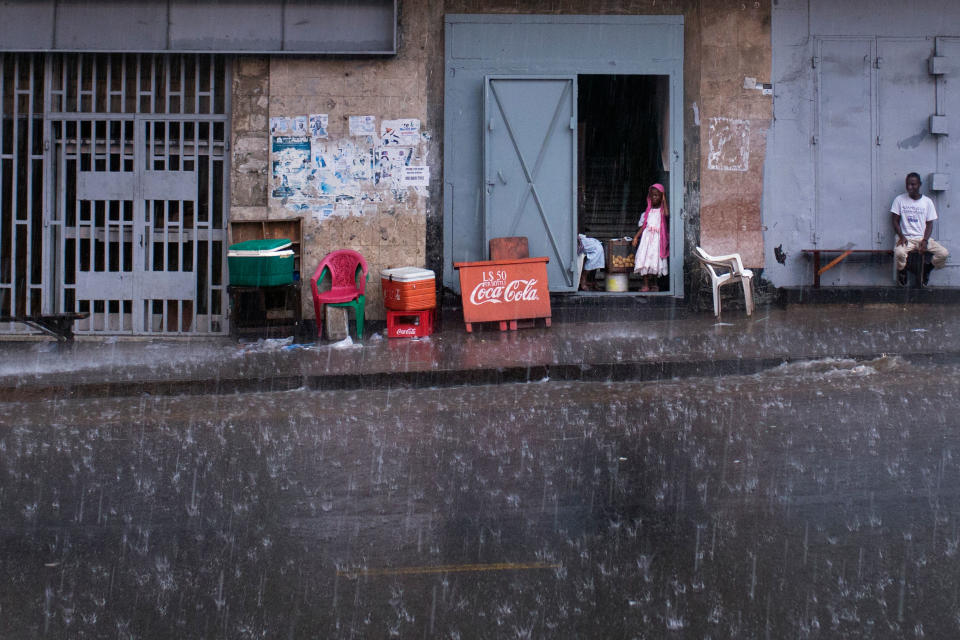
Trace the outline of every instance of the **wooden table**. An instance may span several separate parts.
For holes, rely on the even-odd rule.
[[[551,311],[546,266],[550,258],[544,257],[533,258],[455,263],[453,267],[459,270],[464,319],[467,332],[472,332],[473,322],[498,322],[501,331],[518,329],[517,320],[544,318],[546,327],[551,326]]]

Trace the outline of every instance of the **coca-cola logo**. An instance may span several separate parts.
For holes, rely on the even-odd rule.
[[[395,329],[395,333],[399,336],[406,335],[416,335],[416,328],[411,327],[409,328],[399,328]]]
[[[497,304],[502,303],[534,301],[539,300],[539,293],[536,287],[538,279],[533,278],[529,279],[518,279],[508,282],[504,279],[498,280],[482,281],[475,286],[469,297],[471,304],[478,305],[489,303]]]

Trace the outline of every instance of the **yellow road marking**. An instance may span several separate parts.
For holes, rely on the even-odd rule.
[[[514,570],[532,570],[561,568],[561,564],[535,563],[493,563],[489,564],[471,564],[449,565],[418,566],[390,568],[346,570],[337,570],[336,575],[351,578],[363,576],[409,575],[463,572],[503,571]]]

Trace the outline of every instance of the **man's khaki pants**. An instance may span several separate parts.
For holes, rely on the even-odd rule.
[[[895,245],[894,249],[895,263],[897,271],[903,270],[906,266],[908,252],[918,249],[921,239],[906,238],[906,245]],[[931,238],[927,242],[927,250],[932,252],[932,264],[934,268],[938,269],[943,267],[949,255],[949,251],[944,247]]]

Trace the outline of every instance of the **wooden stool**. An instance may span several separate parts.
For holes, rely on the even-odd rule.
[[[434,328],[436,316],[436,308],[414,311],[403,311],[387,310],[387,337],[392,338],[404,338],[423,337],[432,335]]]

